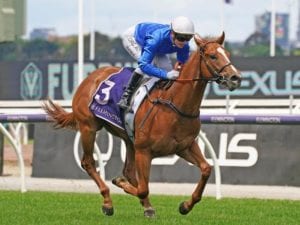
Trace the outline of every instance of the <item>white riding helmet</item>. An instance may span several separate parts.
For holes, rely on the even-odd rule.
[[[182,16],[180,16],[173,19],[173,21],[171,23],[171,28],[175,33],[182,34],[187,34],[194,35],[195,31],[194,30],[194,25],[192,21],[186,17]]]

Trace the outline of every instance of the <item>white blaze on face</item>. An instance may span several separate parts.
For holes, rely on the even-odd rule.
[[[226,60],[228,64],[230,61],[227,55],[226,54],[224,49],[220,47],[218,47],[217,50]],[[233,71],[238,72],[236,68],[232,65],[229,66],[231,67]]]

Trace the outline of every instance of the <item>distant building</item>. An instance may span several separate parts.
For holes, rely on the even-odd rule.
[[[296,40],[294,44],[294,47],[299,48],[300,48],[300,0],[298,0],[298,22],[297,27]]]
[[[275,20],[275,35],[276,45],[281,47],[281,48],[285,50],[289,49],[290,45],[289,38],[289,14],[285,13],[276,13]],[[255,21],[255,36],[257,39],[257,33],[261,37],[256,40],[260,40],[266,41],[266,37],[268,42],[270,41],[270,31],[271,17],[271,13],[269,12],[264,13],[264,14],[256,16]]]
[[[30,34],[30,38],[31,40],[35,39],[39,39],[48,40],[56,36],[56,30],[53,28],[37,28],[33,30]]]
[[[0,0],[0,42],[7,41],[13,41],[18,37],[25,35],[26,31],[26,5],[27,1],[25,0]]]

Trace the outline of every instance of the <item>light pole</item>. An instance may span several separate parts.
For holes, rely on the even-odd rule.
[[[270,27],[270,56],[273,57],[274,57],[276,53],[275,54],[276,38],[276,10],[275,1],[277,0],[272,0],[271,16]]]
[[[84,47],[83,28],[83,0],[78,0],[78,85],[82,82],[83,78],[83,72],[84,54]]]
[[[90,13],[91,17],[90,36],[90,55],[89,57],[92,62],[95,58],[95,0],[90,0],[91,2]]]

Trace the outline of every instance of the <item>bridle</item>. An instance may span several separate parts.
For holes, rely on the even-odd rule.
[[[207,45],[213,43],[217,43],[212,41],[210,42],[206,42],[203,47],[202,45],[199,49],[201,57],[201,59],[200,60],[203,60],[204,63],[207,68],[212,75],[212,78],[206,79],[207,78],[203,78],[201,79],[205,79],[209,81],[215,81],[218,83],[228,80],[222,75],[221,76],[222,71],[227,67],[233,64],[230,62],[229,62],[221,67],[222,68],[216,69],[211,66],[207,60],[205,56],[205,52]],[[200,62],[200,74],[202,74],[201,67],[201,61]]]
[[[227,78],[220,74],[224,71],[224,69],[232,64],[233,63],[229,62],[220,68],[213,68],[208,61],[205,56],[206,45],[207,46],[208,44],[217,43],[214,41],[210,41],[208,42],[207,42],[202,46],[199,48],[200,56],[201,56],[200,61],[200,70],[199,74],[201,75],[202,74],[201,67],[202,62],[204,62],[205,65],[212,76],[211,78],[201,77],[200,76],[196,78],[188,79],[178,79],[175,81],[198,81],[205,80],[203,81],[211,82],[216,81],[218,84],[227,80]]]

